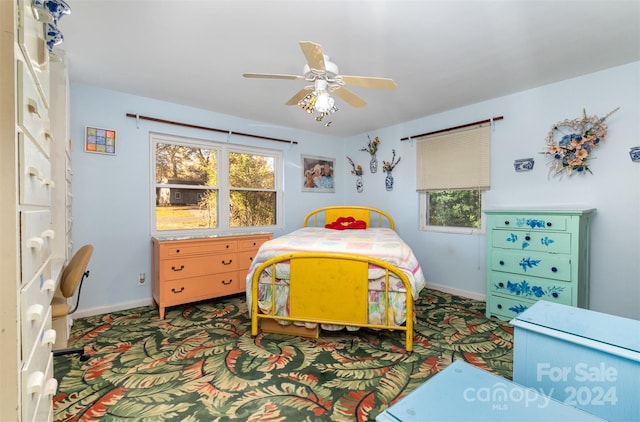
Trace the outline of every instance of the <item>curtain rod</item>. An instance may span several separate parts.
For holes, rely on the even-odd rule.
[[[192,128],[200,129],[228,134],[232,134],[260,139],[282,142],[290,144],[298,144],[298,141],[293,141],[269,137],[239,132],[236,132],[203,126],[191,124],[157,118],[130,113],[126,113],[126,116],[138,119],[147,120],[162,123]]]
[[[501,120],[504,118],[503,116],[493,117],[493,118],[466,124],[430,132],[403,138],[401,138],[401,142],[415,138],[441,133],[450,131],[486,123],[490,123],[494,121]]]

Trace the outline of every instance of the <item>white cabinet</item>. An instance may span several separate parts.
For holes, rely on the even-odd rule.
[[[63,262],[67,259],[71,233],[66,223],[70,218],[66,205],[69,194],[67,147],[68,136],[58,139],[51,126],[68,127],[68,97],[61,98],[60,90],[52,88],[52,82],[59,82],[60,72],[52,77],[43,25],[33,13],[30,0],[0,1],[0,105],[0,198],[0,254],[2,261],[0,268],[0,357],[0,390],[0,419],[27,422],[52,420],[52,398],[58,386],[54,377],[52,349],[58,335],[52,328],[51,303]]]

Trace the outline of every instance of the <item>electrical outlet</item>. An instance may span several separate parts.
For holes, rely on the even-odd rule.
[[[138,285],[142,286],[145,285],[146,279],[146,275],[145,273],[141,273],[139,274]]]

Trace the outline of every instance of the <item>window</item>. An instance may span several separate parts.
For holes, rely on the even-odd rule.
[[[450,131],[422,138],[417,141],[416,185],[420,195],[420,225],[422,230],[444,231],[462,233],[480,232],[482,225],[482,217],[481,213],[483,192],[489,188],[489,142],[490,134],[488,125],[479,125],[469,129]]]
[[[151,160],[154,164],[152,214],[152,233],[234,231],[279,226],[282,193],[281,184],[282,153],[278,151],[156,134],[151,134]]]

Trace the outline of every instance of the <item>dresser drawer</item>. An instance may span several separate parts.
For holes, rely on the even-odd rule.
[[[160,244],[160,259],[167,258],[176,258],[184,256],[193,256],[229,252],[233,252],[237,250],[237,240],[216,240],[214,241],[196,241],[172,242],[169,244]]]
[[[32,422],[40,422],[48,419],[41,419],[39,415],[51,413],[49,410],[52,405],[51,399],[57,388],[57,383],[53,375],[53,356],[48,346],[33,355],[23,368],[21,375],[22,391],[22,420]]]
[[[493,247],[507,249],[517,249],[521,250],[569,254],[571,251],[571,234],[563,232],[538,232],[530,230],[494,230],[492,234],[492,241]]]
[[[25,64],[21,61],[17,61],[18,97],[18,105],[17,109],[18,121],[20,128],[39,144],[45,155],[49,158],[51,148],[52,136],[49,125],[48,109],[36,87],[29,73]]]
[[[34,412],[33,422],[49,421],[53,421],[53,404],[52,399],[57,391],[58,383],[54,376],[54,371],[53,356],[51,353],[49,360],[46,371],[45,371],[43,391],[40,395],[40,398]]]
[[[255,251],[239,252],[238,255],[238,268],[241,270],[245,270],[245,272],[247,272],[251,265],[258,251],[254,250]]]
[[[48,210],[41,210],[39,211],[24,211],[20,213],[21,223],[21,244],[22,266],[22,279],[25,281],[31,280],[39,269],[43,266],[51,254],[52,242],[54,235],[52,228],[51,212]]]
[[[54,186],[51,176],[51,165],[48,159],[31,139],[31,138],[23,133],[18,133],[19,145],[19,151],[20,173],[19,178],[20,190],[20,203],[24,205],[32,205],[49,206],[51,203],[51,190]]]
[[[523,275],[527,275],[552,279],[570,281],[571,279],[571,261],[569,255],[561,255],[547,254],[535,252],[529,253],[525,251],[519,252],[500,249],[493,249],[491,253],[490,262],[490,269],[494,271],[506,272]]]
[[[50,304],[55,291],[56,283],[51,277],[50,260],[35,277],[22,288],[20,292],[21,316],[22,351],[22,356],[28,356],[43,325],[49,324],[49,329],[51,324],[51,315],[47,317],[47,313],[50,309]]]
[[[163,282],[161,286],[161,293],[166,301],[166,306],[171,306],[177,304],[186,303],[198,300],[244,292],[246,288],[243,278],[239,276],[239,272],[234,271],[232,272],[222,273],[203,276]]]
[[[492,294],[489,301],[487,303],[488,308],[487,311],[494,315],[496,315],[506,319],[511,319],[523,312],[538,301],[536,300],[528,300],[519,298],[507,297]]]
[[[239,245],[238,249],[242,251],[251,250],[257,251],[262,244],[271,239],[271,235],[263,235],[261,236],[254,236],[242,238],[238,241],[238,245]]]
[[[171,280],[195,277],[220,272],[234,271],[238,269],[238,258],[236,253],[228,253],[209,256],[204,256],[165,260],[160,262],[160,275],[163,280]]]
[[[564,281],[553,281],[545,279],[527,276],[518,276],[513,274],[491,271],[489,274],[489,294],[496,293],[504,297],[514,297],[518,299],[535,300],[544,300],[557,303],[571,305],[573,298],[573,287],[571,283]]]
[[[568,226],[567,222],[571,217],[567,216],[545,215],[537,215],[533,214],[529,215],[512,214],[495,215],[493,227],[500,228],[539,230],[544,230],[565,231]]]
[[[21,17],[19,20],[18,33],[18,40],[20,47],[34,72],[45,102],[48,107],[49,101],[50,84],[49,59],[49,54],[45,39],[45,31],[43,22],[38,21],[33,12],[31,0],[18,0]]]

